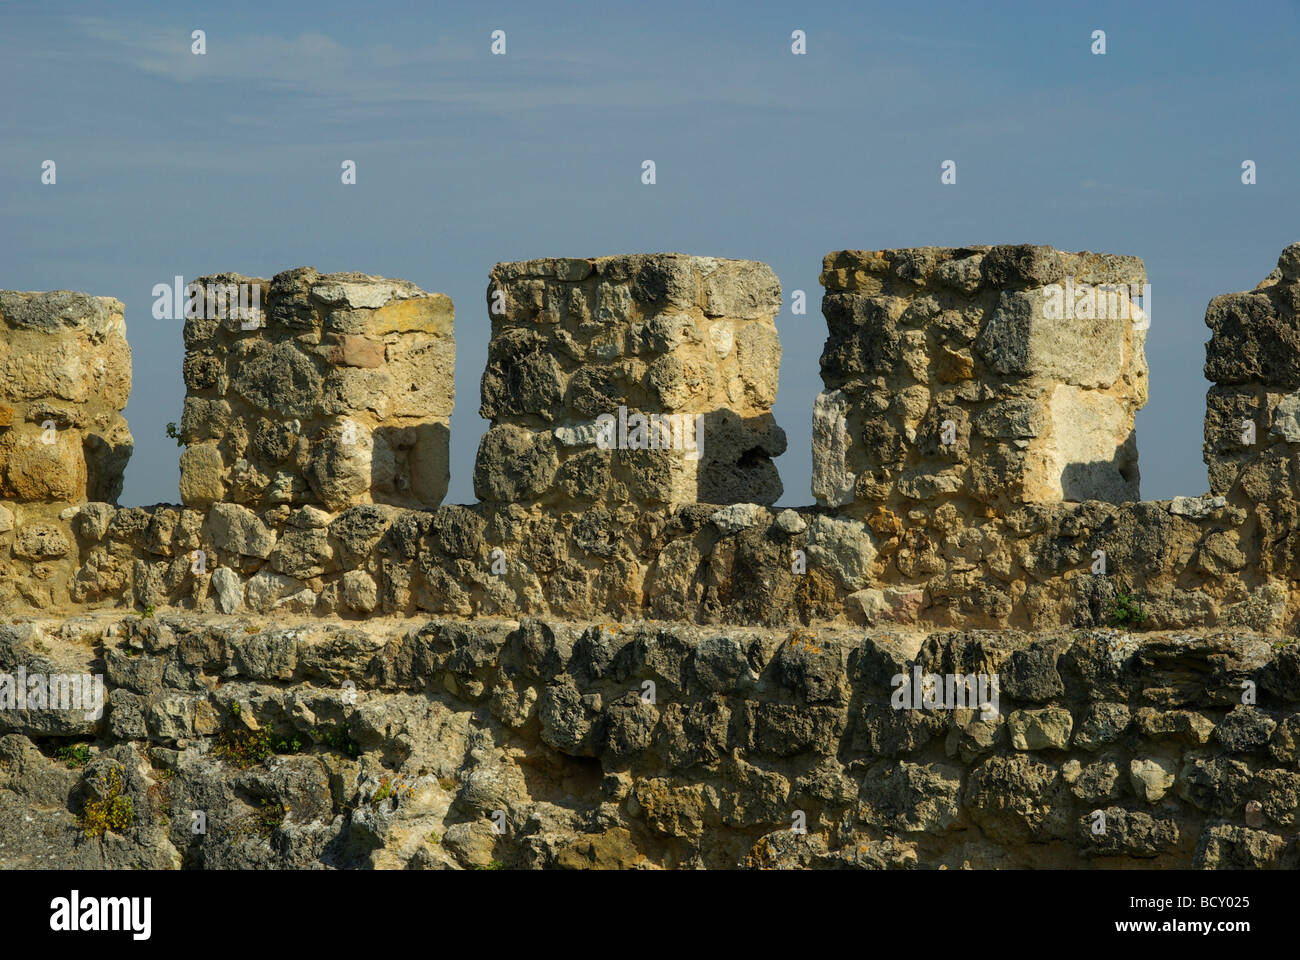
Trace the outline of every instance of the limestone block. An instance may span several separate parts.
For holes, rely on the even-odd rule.
[[[239,555],[262,558],[269,556],[276,542],[275,533],[252,511],[245,507],[231,503],[218,503],[207,513],[207,523],[212,541],[220,550]]]
[[[181,458],[181,498],[188,505],[203,507],[225,500],[259,509],[275,505],[314,504],[336,513],[358,503],[378,502],[410,507],[431,507],[440,504],[449,479],[448,426],[454,398],[453,307],[446,295],[427,294],[409,282],[355,273],[322,274],[301,267],[268,280],[223,273],[195,281],[200,308],[188,311],[185,326],[187,395],[180,430],[187,447]]]
[[[1128,321],[1123,315],[1082,319],[1069,323],[1049,317],[1049,304],[1042,287],[1025,291],[1004,291],[976,341],[976,348],[988,364],[999,373],[1042,377],[1084,387],[1110,387],[1120,374],[1124,358],[1125,332]]]
[[[630,500],[645,504],[772,502],[782,493],[773,458],[785,451],[785,437],[769,412],[776,395],[781,349],[774,321],[781,304],[780,284],[771,269],[762,263],[670,254],[577,259],[550,259],[498,264],[491,273],[487,299],[493,334],[482,382],[480,414],[493,422],[480,447],[475,474],[476,491],[482,499],[584,503],[599,499]]]
[[[852,436],[847,423],[849,401],[842,391],[836,390],[828,393],[819,393],[815,401],[813,416],[813,467],[812,490],[818,504],[833,507],[847,504],[853,501],[856,478],[849,468],[849,461]]]
[[[1132,413],[1119,399],[1107,393],[1061,384],[1051,392],[1047,406],[1052,441],[1045,448],[1043,470],[1037,474],[1047,485],[1032,492],[1030,499],[1038,501],[1057,500],[1077,501],[1098,500],[1115,503],[1139,500],[1139,479]]]
[[[121,490],[124,471],[134,443],[122,414],[131,390],[131,352],[126,340],[122,303],[116,299],[66,291],[42,293],[0,291],[0,498],[18,502],[56,502],[115,501]]]

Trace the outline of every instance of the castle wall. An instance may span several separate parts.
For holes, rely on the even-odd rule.
[[[480,409],[491,422],[475,467],[479,504],[437,506],[446,485],[446,425],[451,406],[451,302],[397,280],[295,269],[268,281],[224,275],[203,279],[201,288],[256,283],[262,307],[257,316],[188,319],[181,506],[122,508],[66,490],[9,493],[9,529],[0,532],[0,610],[139,606],[263,614],[613,617],[761,625],[843,624],[1044,629],[1063,625],[1292,631],[1297,620],[1300,511],[1281,480],[1287,445],[1284,360],[1268,360],[1291,335],[1294,246],[1266,287],[1212,302],[1207,370],[1216,371],[1206,435],[1220,436],[1224,390],[1278,394],[1249,451],[1207,446],[1215,495],[1138,502],[1132,417],[1146,397],[1143,314],[1056,317],[1046,306],[1056,283],[1138,286],[1146,278],[1139,260],[1028,246],[834,253],[825,260],[827,339],[814,433],[816,506],[771,509],[780,487],[773,460],[785,442],[770,413],[780,353],[775,333],[780,284],[761,263],[666,255],[498,264],[486,292],[493,332]],[[703,457],[693,462],[679,449],[602,449],[593,435],[603,413],[619,425],[619,412],[704,417]],[[28,322],[48,338],[60,329],[55,303],[7,293],[44,311]],[[6,347],[16,357],[27,333],[16,331]],[[65,344],[96,343],[69,327]]]
[[[1141,283],[1140,261],[1027,246],[834,253],[826,258],[824,387],[814,414],[815,506],[775,509],[783,435],[770,416],[777,383],[779,283],[762,263],[664,255],[498,264],[487,290],[493,332],[480,409],[492,421],[475,466],[476,505],[443,505],[452,378],[451,302],[399,280],[297,269],[266,280],[223,274],[198,281],[205,308],[187,319],[180,505],[115,506],[130,438],[121,416],[131,376],[119,302],[70,293],[0,295],[0,614],[0,675],[93,675],[104,682],[102,710],[32,703],[0,711],[0,866],[276,868],[419,867],[1293,868],[1299,863],[1297,743],[1300,504],[1292,492],[1299,244],[1259,289],[1211,301],[1206,443],[1212,494],[1139,501],[1132,420],[1145,398],[1144,317],[1053,316],[1054,283]],[[619,410],[704,417],[704,456],[691,462],[677,449],[600,449],[592,424]],[[105,795],[130,798],[132,817],[95,843],[72,810]],[[205,295],[247,284],[247,307],[210,315]],[[49,744],[78,741],[84,769],[49,755]],[[196,810],[207,819],[203,839],[189,831]]]
[[[996,869],[1001,868],[1294,869],[1300,862],[1295,820],[1300,811],[1300,651],[1247,635],[1135,638],[1111,631],[937,633],[927,638],[859,629],[775,630],[662,623],[619,624],[537,619],[258,623],[172,612],[148,618],[78,618],[0,626],[0,670],[104,671],[108,690],[104,714],[43,708],[0,711],[0,867],[176,868],[701,868]],[[74,813],[77,798],[103,797],[113,775],[134,816],[101,842],[87,838]],[[75,769],[37,744],[87,737],[85,766]],[[204,812],[205,832],[194,834],[195,810]]]

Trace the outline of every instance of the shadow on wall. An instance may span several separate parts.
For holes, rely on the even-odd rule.
[[[116,504],[123,488],[126,467],[135,447],[128,434],[126,440],[119,440],[111,443],[103,437],[95,434],[87,434],[83,442],[83,453],[87,467],[87,499],[91,501],[104,502]]]
[[[438,422],[428,422],[405,426],[382,426],[374,429],[370,492],[374,502],[409,508],[434,508],[440,505],[446,494],[449,482],[449,451],[450,431],[448,426]]]
[[[643,413],[622,408],[618,417],[608,414],[584,423],[558,428],[568,438],[557,444],[551,432],[504,425],[495,426],[481,446],[476,470],[476,489],[481,499],[550,502],[558,500],[598,501],[607,498],[655,507],[666,505],[754,503],[767,506],[778,501],[784,489],[772,458],[786,451],[786,435],[768,413],[747,417],[727,408],[704,413]]]
[[[1076,462],[1066,464],[1060,475],[1063,500],[1073,502],[1095,500],[1113,503],[1140,501],[1140,480],[1136,432],[1130,431],[1124,442],[1117,448],[1113,457],[1108,461]]]
[[[695,498],[697,502],[715,504],[748,503],[771,505],[781,498],[783,487],[773,458],[785,453],[787,442],[784,430],[776,424],[771,414],[746,417],[726,408],[704,414],[700,424],[702,447],[696,478]]]

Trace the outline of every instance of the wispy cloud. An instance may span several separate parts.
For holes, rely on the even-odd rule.
[[[705,105],[814,111],[819,105],[808,94],[832,82],[831,66],[814,61],[784,84],[769,83],[773,60],[727,57],[727,70],[718,70],[717,37],[676,33],[653,72],[607,45],[591,44],[581,55],[564,50],[559,42],[532,51],[512,50],[507,57],[490,56],[486,35],[476,47],[462,38],[441,37],[404,46],[392,44],[352,44],[318,31],[283,37],[266,34],[208,35],[206,56],[192,55],[188,31],[119,20],[75,16],[70,23],[111,62],[182,84],[215,83],[240,84],[283,96],[301,98],[304,110],[336,111],[353,105],[371,110],[388,105],[416,103],[451,105],[506,114],[553,107],[698,110]],[[919,84],[925,77],[894,62],[854,65],[868,89],[894,83]]]

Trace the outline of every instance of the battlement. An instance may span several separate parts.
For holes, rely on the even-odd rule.
[[[0,499],[18,503],[75,503],[90,500],[115,501],[122,488],[122,476],[134,443],[122,416],[131,388],[130,350],[126,340],[121,301],[66,291],[35,293],[0,291]]]
[[[1131,302],[1147,286],[1144,267],[1138,258],[1059,252],[1047,247],[1020,247],[840,251],[825,257],[823,311],[830,331],[820,363],[826,391],[818,397],[814,418],[814,491],[819,503],[835,507],[881,503],[896,509],[925,503],[958,502],[970,510],[986,504],[1004,510],[1018,503],[1098,500],[1115,503],[1139,499],[1134,417],[1146,400],[1145,313]]]
[[[371,615],[642,617],[702,623],[895,623],[927,627],[1099,625],[1137,604],[1148,627],[1292,629],[1299,615],[1296,482],[1300,482],[1300,243],[1259,288],[1211,301],[1205,453],[1212,496],[1140,502],[1134,417],[1148,397],[1145,346],[1151,294],[1140,259],[1024,245],[836,252],[825,257],[823,384],[813,414],[813,507],[771,510],[782,491],[775,461],[787,444],[770,411],[779,385],[781,283],[764,263],[669,254],[498,263],[485,291],[492,333],[479,413],[490,422],[473,468],[478,504],[444,507],[454,362],[452,301],[397,279],[297,268],[266,279],[219,273],[191,284],[186,300],[180,506],[114,507],[131,442],[123,417],[131,373],[120,301],[74,293],[0,295],[0,610],[173,606],[200,612]]]
[[[776,395],[781,351],[774,321],[781,304],[781,285],[767,264],[665,254],[501,263],[493,269],[487,296],[493,331],[479,412],[492,423],[480,446],[475,471],[475,492],[485,502],[541,503],[564,508],[599,502],[635,503],[647,507],[695,503],[776,502],[783,490],[771,458],[785,452],[786,438],[769,413]]]
[[[381,502],[413,507],[437,507],[448,484],[448,423],[454,399],[453,306],[444,294],[427,295],[411,283],[353,273],[319,275],[309,267],[280,273],[272,281],[229,274],[201,278],[192,285],[203,308],[187,311],[184,330],[186,399],[180,434],[186,446],[181,458],[180,494],[184,505],[202,509],[223,501],[253,508],[314,504],[336,513],[357,503]],[[251,288],[244,311],[221,308],[230,291]]]

